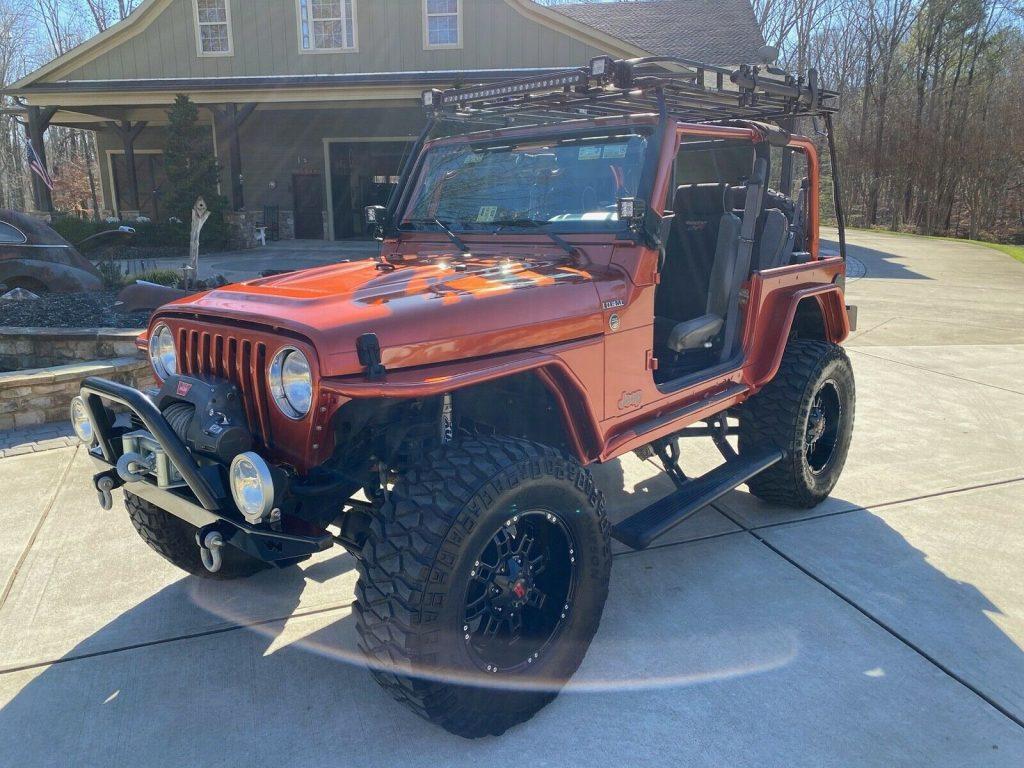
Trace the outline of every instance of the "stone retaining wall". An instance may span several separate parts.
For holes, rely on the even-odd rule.
[[[139,330],[102,329],[16,328],[0,328],[0,371],[15,371],[59,366],[91,360],[106,360],[117,358],[135,357],[138,353],[134,343]]]
[[[149,387],[155,383],[148,360],[138,355],[30,370],[0,373],[0,431],[67,420],[70,400],[79,393],[82,380],[90,376],[98,376],[138,387]]]

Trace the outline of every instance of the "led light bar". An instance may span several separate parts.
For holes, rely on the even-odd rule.
[[[578,86],[586,86],[588,82],[588,74],[586,70],[576,69],[564,73],[544,75],[522,80],[507,81],[497,84],[445,90],[429,90],[423,92],[423,105],[428,108],[439,109],[444,107],[457,106],[476,101],[521,95],[539,91],[561,89]]]

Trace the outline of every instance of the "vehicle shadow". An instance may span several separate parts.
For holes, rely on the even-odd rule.
[[[930,280],[934,279],[908,268],[903,262],[904,258],[898,254],[847,243],[847,255],[857,260],[864,266],[864,274],[855,276],[870,279],[899,279]],[[821,243],[822,253],[839,254],[839,241],[822,238]]]
[[[740,765],[743,750],[734,733],[739,723],[749,744],[768,739],[787,765],[836,765],[829,745],[842,739],[846,752],[842,765],[872,763],[876,742],[891,737],[907,744],[917,765],[1021,764],[1024,740],[1013,743],[981,702],[777,555],[743,531],[732,535],[616,557],[609,600],[597,640],[569,690],[533,720],[497,739],[466,742],[427,724],[390,700],[361,665],[348,587],[330,606],[314,606],[285,621],[246,614],[237,584],[182,579],[122,614],[48,667],[0,674],[0,762],[21,768],[33,766],[361,765],[441,765],[507,758],[510,750],[533,750],[548,756],[572,753],[580,764],[623,764],[611,744],[632,744],[630,756],[647,764],[678,765],[688,757],[709,764]],[[1019,715],[1024,715],[1024,654],[990,617],[1000,611],[978,588],[947,576],[876,514],[863,510],[844,541],[820,535],[823,557],[845,550],[865,558],[850,577],[866,610],[892,617],[897,633],[902,612],[916,616],[909,640],[938,656],[940,662]],[[262,574],[249,581],[266,590],[276,616],[296,607],[311,582],[349,575],[353,560],[343,554],[308,567]],[[123,639],[155,616],[172,617],[198,610],[207,612],[215,629],[132,647]],[[764,716],[767,700],[776,712],[817,712],[779,724]],[[106,638],[119,638],[121,646],[90,656]],[[704,732],[700,742],[679,741],[679,731]],[[943,635],[941,648],[928,648],[935,633]],[[669,718],[644,716],[648,711],[672,711]],[[962,649],[954,658],[943,655],[948,648]]]

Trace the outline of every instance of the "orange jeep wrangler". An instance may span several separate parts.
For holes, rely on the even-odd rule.
[[[131,521],[155,552],[191,574],[224,580],[295,564],[338,543],[355,556],[359,575],[355,608],[361,649],[380,684],[419,714],[464,737],[499,734],[542,708],[577,669],[598,627],[609,585],[612,538],[640,550],[703,507],[745,482],[754,496],[775,503],[809,508],[831,493],[846,460],[854,418],[854,378],[841,343],[850,332],[852,312],[845,304],[841,207],[839,256],[822,256],[819,238],[819,160],[814,142],[785,130],[801,117],[824,121],[829,139],[836,94],[820,87],[813,71],[799,78],[765,67],[720,68],[667,57],[621,60],[599,57],[587,67],[471,87],[423,93],[428,125],[412,149],[389,205],[365,212],[381,241],[379,257],[252,280],[176,301],[155,312],[143,345],[161,386],[149,393],[95,378],[85,380],[70,416],[99,470],[93,481],[105,509],[122,486]],[[630,453],[658,459],[678,490],[623,520],[610,509],[586,466]],[[725,457],[721,466],[700,477],[688,478],[677,462],[679,437],[708,436]]]

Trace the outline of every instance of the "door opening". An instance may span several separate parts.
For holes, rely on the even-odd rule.
[[[324,239],[323,212],[323,184],[321,173],[293,173],[294,223],[295,239]]]
[[[329,145],[331,191],[331,205],[335,239],[365,237],[367,233],[363,219],[363,211],[366,205],[386,205],[398,181],[401,166],[410,143],[403,141],[368,141],[354,142],[332,141]]]

